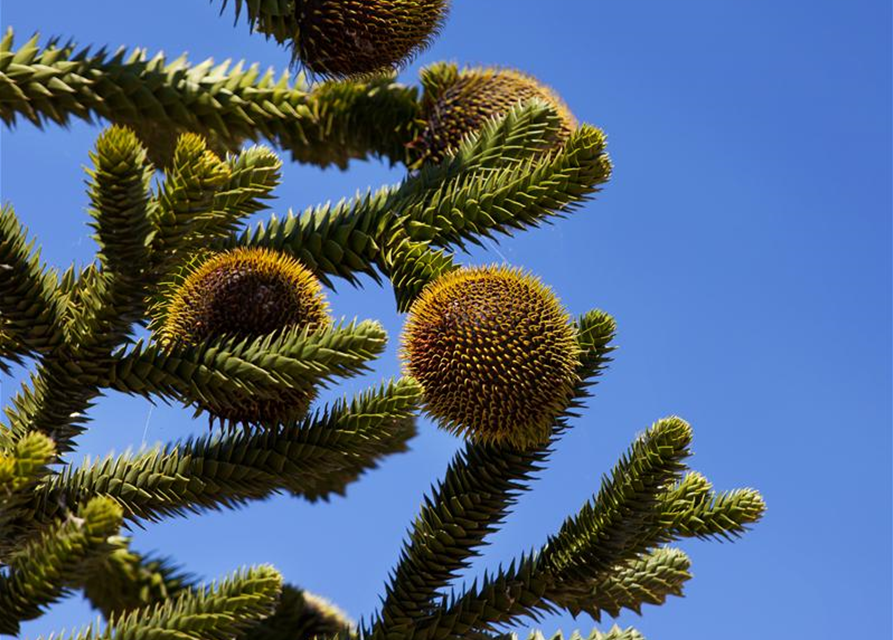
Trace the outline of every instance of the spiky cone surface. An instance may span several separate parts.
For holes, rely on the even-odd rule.
[[[421,134],[409,145],[420,162],[439,162],[451,151],[457,148],[466,136],[476,133],[491,119],[503,116],[518,103],[538,99],[552,106],[559,116],[561,127],[557,136],[546,144],[546,149],[564,142],[578,126],[577,120],[558,94],[535,78],[516,70],[496,68],[468,68],[460,70],[453,64],[436,64],[422,72],[422,82],[425,87],[423,110],[424,127]]]
[[[443,276],[426,286],[411,308],[403,336],[402,355],[407,372],[422,385],[426,410],[443,428],[476,442],[509,445],[525,450],[541,444],[549,438],[555,417],[566,409],[576,383],[580,352],[570,317],[551,290],[537,278],[518,269],[504,266],[462,268]]]
[[[210,338],[255,338],[298,326],[312,332],[328,327],[331,322],[327,303],[318,279],[298,261],[289,255],[263,248],[239,248],[205,257],[190,265],[171,287],[157,332],[159,341],[166,347],[172,349],[192,346]],[[224,423],[234,424],[282,421],[301,417],[306,411],[315,394],[295,388],[274,401],[234,396],[226,404],[198,405]]]
[[[297,32],[292,34],[294,56],[309,70],[326,77],[343,78],[366,75],[398,68],[427,46],[438,30],[446,16],[449,6],[448,0],[294,0],[294,26]],[[282,33],[274,34],[279,42],[284,40]]]

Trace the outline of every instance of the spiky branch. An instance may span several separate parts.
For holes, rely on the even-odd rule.
[[[344,167],[352,158],[383,157],[399,163],[406,158],[405,144],[414,137],[418,106],[416,89],[402,86],[387,76],[365,81],[330,83],[308,90],[300,78],[292,85],[286,72],[277,78],[271,70],[264,72],[256,65],[204,62],[191,66],[183,56],[170,61],[161,54],[151,56],[143,49],[93,52],[88,48],[78,51],[74,43],[61,43],[54,38],[41,48],[38,34],[16,49],[11,28],[0,42],[0,119],[11,126],[20,116],[41,127],[47,121],[65,125],[72,117],[90,122],[97,118],[133,128],[149,150],[153,162],[164,167],[171,160],[179,134],[191,131],[203,135],[217,152],[237,152],[244,141],[266,139],[290,153],[295,161]]]
[[[95,498],[83,506],[78,513],[58,522],[39,537],[28,542],[9,557],[6,563],[9,567],[8,573],[0,577],[0,633],[18,634],[19,623],[36,618],[44,608],[64,595],[68,589],[82,581],[89,568],[90,561],[97,559],[110,550],[108,538],[116,534],[121,524],[121,508],[110,498]]]
[[[217,583],[187,591],[156,605],[134,610],[112,620],[105,630],[90,626],[74,635],[66,636],[72,640],[107,640],[134,639],[147,637],[176,638],[187,640],[225,640],[241,635],[266,618],[273,612],[282,588],[282,578],[272,567],[260,566],[234,575]]]
[[[351,402],[341,401],[295,424],[256,432],[206,437],[138,454],[107,458],[55,476],[35,493],[30,504],[30,517],[39,521],[53,518],[61,505],[78,505],[95,496],[111,496],[123,507],[125,518],[155,520],[168,516],[233,506],[283,491],[314,500],[343,492],[347,485],[388,455],[406,450],[406,442],[415,434],[413,414],[419,400],[419,389],[412,381],[402,380],[361,394]]]
[[[457,455],[433,495],[426,498],[390,583],[376,632],[384,637],[405,634],[420,620],[430,615],[435,603],[442,597],[442,592],[475,555],[486,537],[497,530],[521,492],[526,491],[533,474],[548,460],[552,445],[566,428],[568,415],[557,418],[551,440],[538,448],[523,450],[510,446],[469,445]],[[575,396],[577,402],[588,396],[588,388],[607,366],[612,349],[609,345],[614,333],[614,321],[604,313],[595,311],[577,320],[578,338],[582,351],[580,377]]]

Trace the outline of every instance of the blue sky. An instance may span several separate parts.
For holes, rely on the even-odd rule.
[[[508,0],[456,0],[451,19],[438,42],[404,76],[412,82],[418,65],[441,59],[519,67],[540,77],[561,93],[579,118],[605,128],[617,173],[600,197],[568,219],[462,258],[467,264],[507,260],[542,275],[574,314],[597,306],[614,314],[619,324],[617,359],[585,412],[469,577],[538,545],[591,495],[603,474],[639,432],[660,417],[678,413],[695,427],[695,466],[721,488],[755,486],[770,505],[766,519],[738,544],[684,543],[695,564],[686,597],[619,620],[637,626],[650,640],[681,639],[891,637],[891,6],[886,0],[608,2]],[[332,599],[357,618],[372,613],[424,491],[442,474],[459,443],[423,419],[411,453],[391,459],[350,489],[346,498],[315,507],[283,496],[236,511],[162,522],[134,532],[135,547],[173,556],[191,571],[210,579],[251,563],[274,563],[288,579]],[[282,69],[289,54],[256,36],[207,1],[2,0],[2,26],[14,26],[21,40],[35,30],[85,43],[139,46],[200,59],[244,58]],[[83,169],[99,127],[76,123],[68,130],[21,125],[0,135],[0,200],[13,203],[54,266],[91,261],[95,246],[88,236]],[[205,431],[185,410],[112,394],[99,402],[75,460]],[[373,163],[354,163],[346,173],[286,165],[274,212],[352,194],[357,188],[398,181],[401,173]],[[396,346],[401,324],[390,293],[368,282],[362,290],[343,285],[330,297],[336,314],[381,319],[393,340],[373,374],[332,391],[350,392],[397,373]],[[73,597],[24,629],[29,637],[92,621],[88,606]],[[555,615],[540,624],[545,631],[591,629],[592,621]],[[7,402],[22,376],[2,379],[2,400]]]

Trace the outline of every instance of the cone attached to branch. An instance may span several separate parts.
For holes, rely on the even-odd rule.
[[[256,338],[284,330],[298,328],[315,331],[327,328],[331,323],[327,305],[320,283],[314,275],[293,257],[270,250],[257,248],[240,248],[201,259],[194,264],[173,284],[158,324],[159,341],[170,349],[187,348],[211,338]],[[199,403],[201,407],[224,422],[247,423],[277,421],[299,417],[305,413],[314,394],[305,389],[289,389],[275,401],[236,396],[224,404],[219,401]]]
[[[238,10],[244,5],[247,9],[253,28],[291,46],[295,60],[301,62],[306,69],[326,77],[343,78],[392,70],[400,67],[428,45],[439,29],[448,12],[449,0],[279,0],[272,2],[257,0],[234,0]]]
[[[446,430],[469,437],[476,442],[509,444],[524,449],[541,444],[548,439],[555,419],[567,406],[573,392],[579,364],[579,348],[570,318],[553,293],[536,278],[517,269],[499,266],[461,269],[447,274],[426,287],[412,307],[403,338],[403,356],[406,370],[422,384],[426,409]]]
[[[297,44],[297,51],[301,60],[310,70],[324,75],[342,77],[393,69],[403,64],[418,51],[426,47],[447,13],[448,3],[444,0],[297,0],[296,7],[300,31]]]
[[[560,121],[560,129],[554,139],[546,141],[546,148],[560,144],[577,128],[578,123],[569,109],[554,91],[531,76],[511,69],[489,68],[467,68],[460,71],[455,64],[439,63],[422,71],[422,83],[425,89],[423,104],[424,129],[417,139],[410,143],[420,161],[439,162],[448,153],[456,149],[465,137],[479,131],[488,120],[504,116],[516,104],[532,100],[541,100],[555,109]]]

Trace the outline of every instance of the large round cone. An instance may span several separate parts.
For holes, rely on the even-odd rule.
[[[397,68],[426,46],[437,31],[448,11],[448,0],[296,0],[295,7],[298,32],[296,39],[296,55],[309,70],[326,76],[346,77],[373,73]]]
[[[505,267],[482,267],[455,271],[428,285],[412,306],[403,337],[403,357],[407,371],[422,384],[426,409],[446,429],[479,442],[504,443],[524,449],[544,443],[551,433],[555,418],[565,409],[572,395],[579,363],[579,348],[569,316],[551,291],[537,279],[518,270]]]
[[[436,162],[442,160],[447,153],[456,149],[466,136],[478,132],[489,120],[503,116],[518,103],[538,99],[552,105],[558,113],[561,123],[559,135],[549,143],[555,145],[563,143],[577,127],[577,121],[566,105],[556,93],[533,77],[514,70],[493,68],[475,68],[449,73],[447,68],[441,67],[436,70],[444,76],[433,80],[424,100],[424,111],[425,127],[419,137],[411,144],[420,160]]]
[[[172,292],[159,333],[160,342],[170,348],[190,346],[210,338],[257,338],[277,331],[299,327],[313,331],[327,327],[330,323],[328,308],[319,282],[313,274],[291,256],[265,249],[237,249],[215,255],[193,266]],[[313,397],[313,392],[305,389],[284,389],[277,401],[261,400],[236,394],[226,400],[200,402],[199,406],[224,422],[241,423],[276,422],[299,417],[305,413]]]

